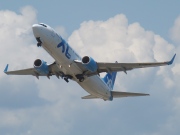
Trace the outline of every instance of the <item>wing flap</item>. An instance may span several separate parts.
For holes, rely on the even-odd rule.
[[[115,91],[111,91],[111,93],[113,97],[113,98],[117,98],[128,97],[143,96],[149,96],[149,94],[142,93],[138,93],[126,92]]]

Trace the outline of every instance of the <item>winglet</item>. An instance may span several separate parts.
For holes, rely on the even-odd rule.
[[[8,71],[8,66],[10,65],[7,64],[4,70],[4,74],[5,73]]]
[[[175,58],[176,54],[175,54],[171,60],[172,61],[170,61],[166,64],[171,65],[172,64]]]

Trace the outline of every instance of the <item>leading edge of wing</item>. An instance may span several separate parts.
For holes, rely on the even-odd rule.
[[[114,99],[115,98],[128,97],[142,96],[149,96],[149,94],[142,93],[138,93],[126,92],[115,91],[111,91],[111,93]]]

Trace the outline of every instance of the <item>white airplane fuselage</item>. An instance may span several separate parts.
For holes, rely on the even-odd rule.
[[[81,61],[81,57],[70,47],[68,43],[64,44],[66,45],[62,47],[58,47],[58,44],[59,46],[61,42],[65,42],[64,41],[52,28],[47,25],[44,26],[39,24],[34,24],[32,27],[35,38],[40,37],[40,39],[42,42],[42,46],[55,60],[58,67],[63,73],[67,75],[71,75],[73,77],[72,79],[78,83],[82,88],[92,95],[96,97],[101,98],[105,100],[111,100],[111,91],[110,89],[104,81],[97,75],[86,77],[85,78],[83,82],[80,82],[76,77],[77,74],[82,74],[83,71],[78,67],[74,61],[74,60],[78,60]]]

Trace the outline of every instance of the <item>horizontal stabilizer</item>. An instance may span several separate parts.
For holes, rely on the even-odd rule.
[[[84,99],[92,99],[99,98],[92,95],[88,95],[81,98]]]
[[[111,91],[113,98],[118,98],[125,97],[129,97],[142,96],[149,96],[149,94],[139,93],[123,92],[117,91]]]

